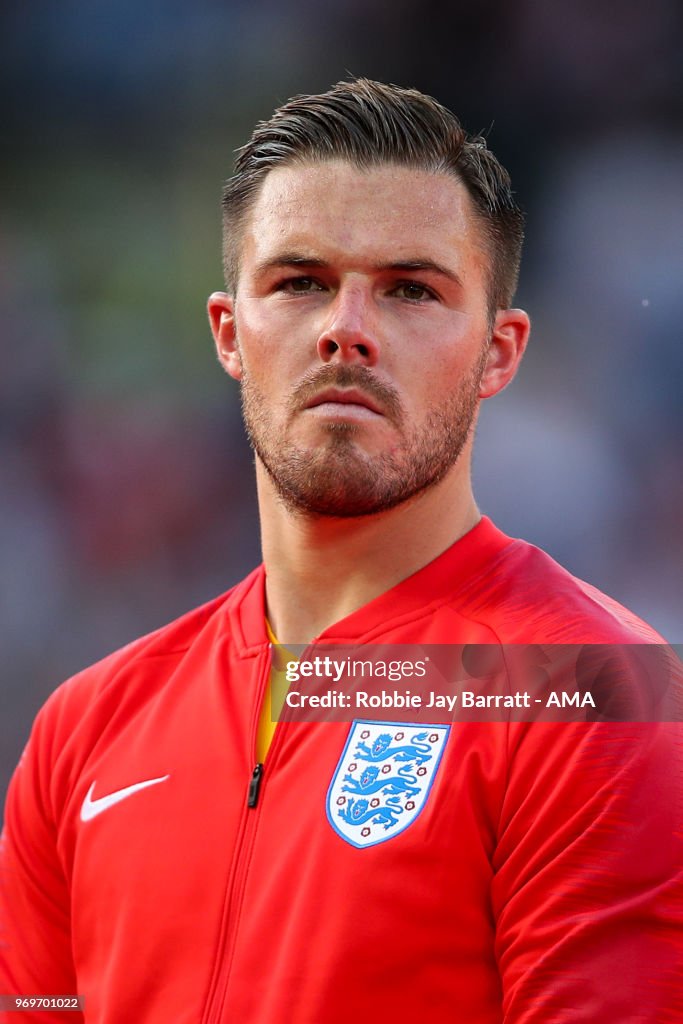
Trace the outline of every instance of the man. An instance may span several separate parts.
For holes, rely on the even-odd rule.
[[[506,174],[481,139],[468,138],[451,112],[416,92],[360,80],[291,101],[255,129],[224,192],[226,292],[211,295],[208,309],[220,363],[241,385],[246,426],[255,451],[264,564],[228,594],[104,660],[58,689],[41,713],[10,789],[2,851],[0,990],[15,994],[80,994],[87,1022],[333,1024],[367,1018],[471,1023],[677,1021],[681,1013],[681,747],[671,723],[487,721],[393,728],[380,721],[271,722],[271,682],[278,682],[268,635],[287,645],[643,644],[661,641],[649,626],[527,544],[509,539],[477,510],[469,480],[473,433],[480,401],[505,388],[518,370],[530,330],[527,315],[512,307],[523,225]],[[354,816],[342,783],[361,793],[355,761],[364,761],[378,796]]]

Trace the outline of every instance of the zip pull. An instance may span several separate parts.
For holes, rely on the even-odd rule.
[[[257,763],[254,768],[249,785],[248,796],[248,808],[255,808],[258,802],[260,788],[264,767],[262,763]]]

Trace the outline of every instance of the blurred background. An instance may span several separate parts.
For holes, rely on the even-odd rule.
[[[457,112],[470,131],[483,132],[511,172],[519,199],[528,212],[528,239],[518,302],[533,314],[533,339],[519,380],[482,412],[475,474],[478,503],[503,529],[541,545],[573,571],[630,606],[675,643],[683,641],[683,484],[682,205],[683,9],[672,0],[545,4],[539,0],[484,0],[477,4],[397,0],[260,0],[37,1],[4,4],[0,16],[0,84],[3,97],[0,263],[0,622],[3,675],[0,687],[0,794],[4,790],[38,707],[61,680],[112,650],[229,588],[260,560],[251,454],[242,434],[237,391],[215,362],[205,312],[206,295],[221,285],[219,196],[236,148],[257,121],[294,93],[320,91],[351,73],[429,91]]]

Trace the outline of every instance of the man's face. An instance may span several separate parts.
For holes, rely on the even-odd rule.
[[[234,302],[225,297],[225,309],[214,327],[221,360],[230,374],[241,380],[244,417],[252,444],[282,499],[291,507],[314,515],[348,517],[383,512],[430,487],[450,473],[468,442],[481,395],[488,353],[487,296],[488,260],[465,187],[452,176],[387,165],[364,172],[341,160],[277,168],[268,174],[245,225],[238,287]]]

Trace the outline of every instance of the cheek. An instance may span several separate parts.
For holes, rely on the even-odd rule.
[[[293,316],[260,303],[246,301],[236,316],[236,333],[244,367],[252,377],[267,380],[296,371],[298,366],[305,356],[302,347],[301,329],[297,329]]]
[[[242,368],[245,376],[252,382],[261,387],[272,375],[277,356],[277,347],[268,333],[252,318],[241,317],[236,323],[236,343]]]
[[[442,410],[458,406],[462,401],[464,396],[478,389],[478,365],[462,359],[445,359],[442,350],[440,357],[432,359],[424,356],[412,370],[409,383],[404,391],[404,400],[407,415],[415,422],[424,421],[436,410]]]
[[[428,353],[421,352],[419,358],[415,360],[410,369],[407,389],[408,397],[418,405],[423,406],[438,404],[442,398],[448,391],[453,390],[454,382],[458,379],[459,371],[448,361],[441,356],[432,358]]]

